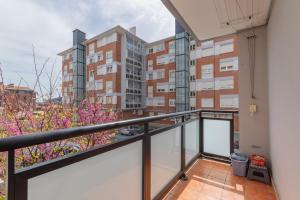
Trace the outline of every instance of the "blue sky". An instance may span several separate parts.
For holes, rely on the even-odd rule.
[[[87,39],[119,24],[125,28],[129,28],[133,26],[137,26],[137,35],[149,42],[161,39],[169,36],[174,35],[174,18],[159,0],[50,0],[45,1],[37,0],[0,0],[0,60],[4,74],[5,82],[18,84],[20,77],[25,79],[22,84],[32,86],[35,78],[32,51],[32,44],[35,48],[38,68],[40,69],[46,58],[50,57],[46,70],[50,73],[52,66],[55,65],[55,73],[59,73],[61,66],[61,60],[56,54],[61,51],[70,47],[72,42],[72,30],[78,28],[87,33]],[[42,76],[44,88],[48,88],[48,83],[46,73]]]

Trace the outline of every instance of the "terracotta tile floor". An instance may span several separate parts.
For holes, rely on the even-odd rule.
[[[276,200],[276,198],[272,186],[263,184],[263,183],[248,180],[245,178],[234,176],[231,168],[229,164],[222,163],[210,160],[204,159],[200,159],[194,164],[188,172],[188,181],[178,181],[177,183],[164,199],[165,200]]]

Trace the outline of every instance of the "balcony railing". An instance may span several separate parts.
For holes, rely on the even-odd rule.
[[[42,133],[38,133],[0,139],[0,152],[8,152],[8,191],[7,195],[9,200],[49,200],[58,199],[65,200],[70,199],[74,200],[95,199],[116,199],[141,200],[160,199],[169,191],[179,178],[185,178],[185,172],[200,155],[218,155],[223,158],[233,151],[233,114],[238,111],[210,110],[195,110],[193,111],[181,112],[114,122],[98,125],[74,128]],[[15,169],[15,150],[41,144],[73,138],[101,131],[105,131],[140,124],[144,125],[144,133],[129,137],[126,139],[73,154],[21,169]],[[176,123],[153,130],[149,129],[149,125],[153,122],[166,119],[176,119]],[[222,113],[231,114],[232,118],[215,118],[207,117],[204,112],[217,113],[218,117]]]

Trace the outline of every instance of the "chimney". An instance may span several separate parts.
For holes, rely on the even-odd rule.
[[[129,32],[135,35],[136,35],[136,27],[134,26],[130,28],[129,27]]]

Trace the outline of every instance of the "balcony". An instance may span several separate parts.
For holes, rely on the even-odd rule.
[[[73,199],[113,199],[147,200],[154,199],[198,199],[208,195],[207,199],[218,199],[232,195],[236,195],[240,199],[250,199],[251,191],[257,188],[266,188],[271,195],[272,187],[252,182],[233,176],[229,165],[224,163],[228,162],[228,157],[233,151],[233,140],[234,114],[238,111],[196,110],[162,115],[108,123],[98,125],[61,130],[54,132],[39,133],[0,139],[0,151],[8,153],[8,200],[34,200]],[[94,147],[85,151],[76,153],[20,169],[15,168],[15,151],[21,148],[79,137],[97,132],[112,130],[131,125],[144,125],[144,133],[127,137],[105,145]],[[154,121],[173,119],[175,123],[155,129],[149,128]],[[212,156],[226,162],[217,162],[203,158]],[[221,118],[222,114],[226,114],[226,118]],[[209,117],[207,112],[212,113]],[[210,198],[209,194],[214,196]]]
[[[216,199],[225,200],[276,200],[276,198],[273,187],[262,183],[248,180],[244,178],[233,175],[232,169],[229,164],[206,159],[198,159],[187,172],[188,180],[186,181],[179,180],[175,185],[165,197],[164,200],[218,200]]]

